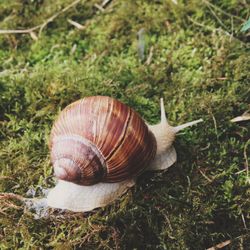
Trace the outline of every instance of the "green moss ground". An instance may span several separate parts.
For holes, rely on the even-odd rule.
[[[168,117],[172,124],[179,124],[199,118],[205,119],[202,124],[186,130],[178,136],[175,144],[178,154],[178,162],[169,170],[163,173],[141,175],[136,186],[114,204],[89,214],[53,212],[49,217],[34,219],[32,212],[26,210],[15,200],[2,201],[1,214],[0,249],[195,249],[205,249],[227,240],[232,240],[226,249],[249,249],[250,241],[250,200],[249,178],[246,172],[249,154],[249,122],[231,123],[230,119],[241,114],[249,108],[250,64],[249,34],[239,31],[250,14],[250,5],[245,0],[185,1],[157,0],[153,1],[113,0],[102,12],[93,6],[101,0],[82,1],[58,16],[43,29],[37,41],[28,34],[16,34],[0,35],[0,146],[1,192],[15,193],[27,197],[26,192],[33,187],[37,196],[41,196],[41,188],[51,188],[54,184],[48,149],[48,138],[52,124],[58,112],[68,104],[82,97],[92,95],[110,95],[133,107],[143,118],[152,123],[159,121],[159,98],[164,97]],[[23,29],[37,26],[70,4],[73,0],[17,0],[13,1],[1,0],[0,5],[0,29]],[[141,28],[145,29],[146,36],[145,61],[149,56],[151,47],[152,58],[149,64],[139,60],[137,44],[137,33]],[[85,26],[84,30],[79,30],[69,23],[68,18]]]

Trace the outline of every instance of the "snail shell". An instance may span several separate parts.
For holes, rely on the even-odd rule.
[[[117,183],[138,175],[145,169],[155,156],[156,152],[156,141],[155,137],[138,113],[133,110],[124,104],[112,98],[104,96],[94,96],[85,98],[75,102],[66,107],[59,116],[52,129],[50,142],[51,154],[51,158],[55,174],[58,179],[68,181],[82,185],[92,185],[101,182]]]

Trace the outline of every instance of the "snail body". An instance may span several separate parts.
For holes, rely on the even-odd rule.
[[[201,121],[199,120],[176,127],[173,127],[168,124],[165,114],[163,101],[161,98],[161,122],[156,125],[147,125],[139,115],[131,108],[117,100],[110,97],[102,96],[95,96],[82,99],[71,104],[63,110],[54,124],[51,132],[50,143],[51,159],[53,166],[55,175],[58,179],[58,183],[55,188],[51,190],[47,198],[48,205],[52,207],[77,211],[88,211],[108,204],[125,192],[129,188],[134,185],[136,181],[136,177],[146,170],[154,170],[165,169],[172,165],[176,160],[176,153],[172,144],[175,138],[175,134],[181,129]]]

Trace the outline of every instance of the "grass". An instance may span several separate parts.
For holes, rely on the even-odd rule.
[[[91,95],[108,95],[118,99],[131,106],[149,122],[154,123],[159,121],[159,98],[164,97],[168,117],[172,124],[178,124],[200,118],[205,119],[202,124],[186,130],[177,137],[175,144],[178,154],[178,162],[165,173],[143,174],[134,188],[113,204],[88,214],[51,212],[51,216],[35,219],[33,213],[23,208],[19,201],[1,199],[1,249],[196,249],[205,249],[231,239],[227,249],[246,249],[250,244],[249,222],[250,216],[250,192],[247,171],[249,152],[249,122],[231,123],[230,119],[242,114],[249,108],[250,54],[248,33],[239,31],[250,16],[250,6],[245,0],[195,1],[152,1],[114,0],[101,11],[94,6],[102,1],[81,1],[64,12],[59,12],[70,4],[72,0],[41,0],[11,1],[3,0],[0,4],[0,29],[27,29],[41,24],[56,13],[61,13],[45,26],[39,36],[38,29],[32,34],[0,34],[0,144],[1,192],[18,194],[27,197],[27,190],[34,189],[37,196],[42,196],[41,189],[53,187],[55,182],[49,160],[48,139],[52,124],[59,111],[74,100]],[[139,60],[137,34],[141,28],[145,28],[145,61]],[[81,31],[69,23],[68,18],[81,24],[85,28]],[[152,55],[150,62],[146,63],[151,49]]]

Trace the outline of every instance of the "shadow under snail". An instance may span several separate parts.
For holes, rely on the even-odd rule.
[[[127,191],[131,187],[135,184],[137,176],[144,171],[153,171],[166,169],[172,165],[177,159],[176,152],[172,144],[175,138],[176,133],[182,129],[202,121],[201,119],[175,127],[170,126],[167,121],[165,114],[163,99],[161,99],[161,123],[154,125],[149,125],[141,118],[139,114],[129,107],[119,101],[107,96],[92,96],[76,101],[65,108],[60,114],[54,124],[52,129],[49,143],[54,173],[58,180],[57,184],[49,193],[47,199],[48,206],[56,208],[65,209],[73,211],[89,211],[95,208],[104,206],[110,203]]]

